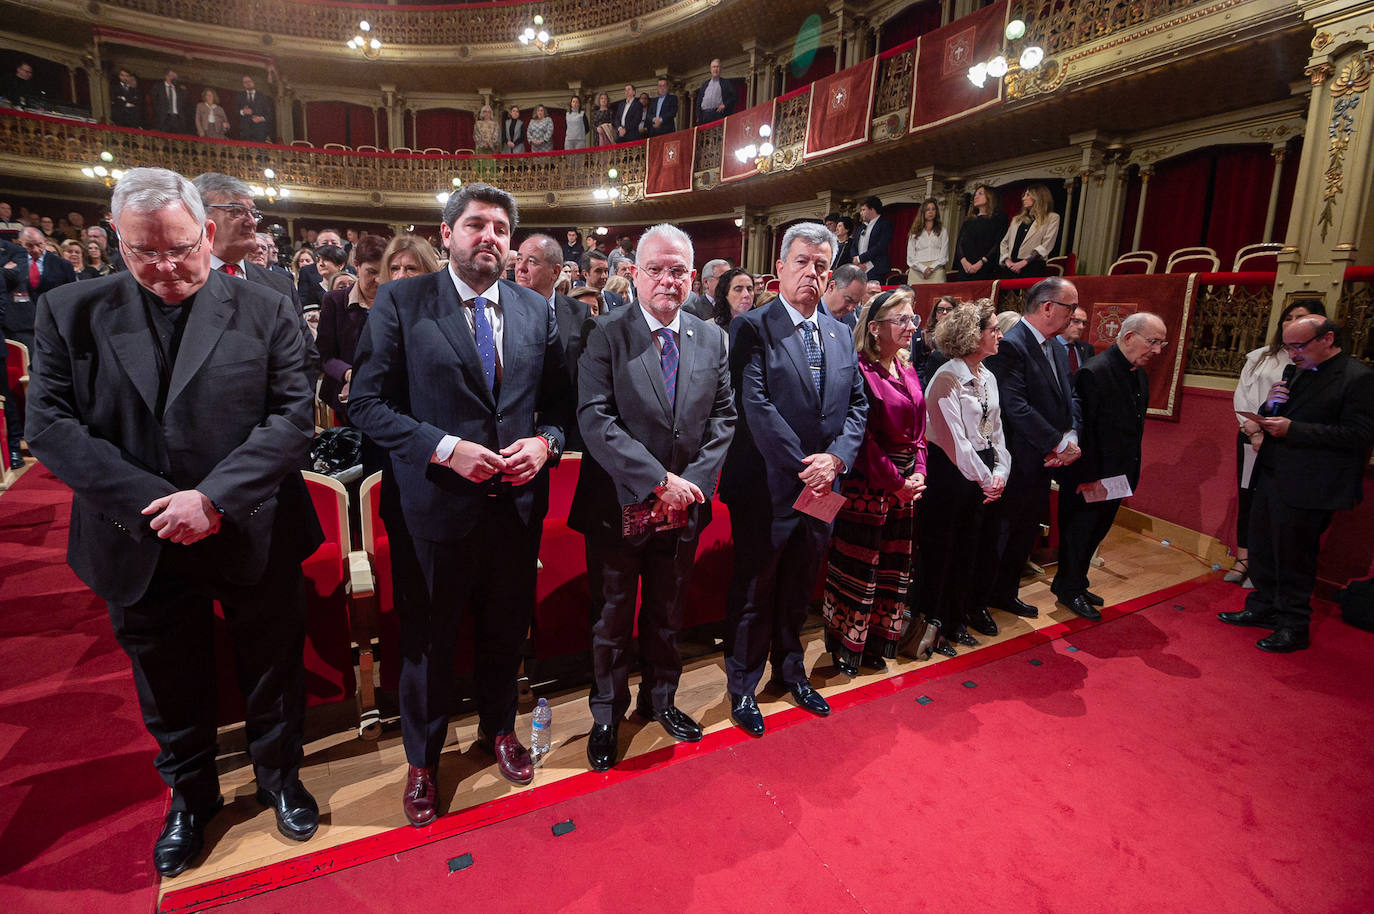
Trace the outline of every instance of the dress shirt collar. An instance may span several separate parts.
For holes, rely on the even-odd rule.
[[[681,333],[681,310],[676,311],[672,321],[667,324],[663,323],[640,303],[639,308],[652,334],[656,334],[661,329],[669,329],[679,338]]]
[[[948,366],[948,370],[956,379],[961,386],[966,386],[975,379],[975,375],[963,358],[952,358],[944,364]],[[981,381],[982,374],[986,371],[980,362],[978,377]]]
[[[819,332],[819,322],[818,318],[819,306],[810,318],[806,318],[780,295],[778,299],[782,304],[795,329],[804,321],[808,321],[814,325]]]
[[[1037,342],[1037,345],[1043,345],[1047,338],[1028,321],[1023,317],[1020,322],[1028,328]]]
[[[486,291],[479,293],[467,285],[450,265],[448,272],[454,283],[461,302],[465,304],[480,295],[487,300],[488,304],[500,306],[499,288],[499,281],[493,281]]]
[[[213,270],[217,271],[228,262],[224,261],[212,253],[211,256],[211,266]],[[245,261],[241,260],[232,264],[238,271],[237,276],[241,278],[246,278]]]
[[[355,282],[349,289],[347,301],[347,305],[351,307],[357,307],[363,309],[367,309],[370,307],[362,296],[361,292],[359,288],[359,283]]]

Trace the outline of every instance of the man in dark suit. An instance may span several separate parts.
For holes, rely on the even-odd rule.
[[[852,332],[857,322],[858,314],[864,300],[865,288],[865,277],[862,269],[856,265],[846,263],[832,273],[823,296],[823,302],[828,313],[847,327]]]
[[[518,106],[512,104],[508,117],[503,126],[503,153],[522,153],[526,151],[526,127],[524,122],[521,118],[521,112]]]
[[[721,63],[719,59],[713,59],[710,64],[710,76],[696,92],[697,125],[703,125],[722,119],[733,111],[737,96],[732,80],[721,77]]]
[[[647,115],[650,119],[650,136],[656,136],[671,133],[677,131],[676,119],[678,108],[678,97],[669,91],[669,81],[664,77],[660,77],[657,82],[657,97],[650,102],[649,110]]]
[[[639,128],[644,118],[644,110],[636,96],[634,86],[628,83],[625,87],[625,99],[614,106],[612,125],[615,130],[619,142],[629,142],[640,138]]]
[[[694,743],[702,738],[702,728],[674,703],[682,668],[676,637],[683,623],[684,605],[700,532],[709,523],[711,498],[732,435],[736,411],[726,358],[726,338],[718,328],[680,310],[692,282],[693,249],[689,236],[666,223],[649,229],[639,241],[635,279],[637,303],[597,319],[589,332],[583,368],[579,378],[578,417],[586,447],[568,524],[585,535],[589,579],[602,608],[592,634],[593,686],[589,701],[594,721],[586,750],[592,769],[605,772],[617,761],[618,725],[630,704],[629,671],[637,595],[642,594],[638,621],[641,680],[635,710],[643,717],[660,722],[673,738]],[[630,533],[624,528],[627,510],[641,518]]]
[[[560,342],[563,348],[570,380],[575,391],[577,383],[578,363],[582,351],[584,325],[591,316],[589,305],[554,291],[562,267],[560,247],[552,237],[542,234],[535,234],[526,239],[518,250],[515,265],[516,282],[523,287],[539,293],[549,304],[557,323]],[[575,451],[583,450],[582,441],[575,422],[570,421],[565,430],[565,449]]]
[[[1297,369],[1290,383],[1276,382],[1267,401],[1277,404],[1270,415],[1257,420],[1264,434],[1253,472],[1254,490],[1249,537],[1249,574],[1254,586],[1242,611],[1218,613],[1224,623],[1273,629],[1273,633],[1256,643],[1261,650],[1285,654],[1310,646],[1311,595],[1315,585],[1321,539],[1335,511],[1352,509],[1362,500],[1362,480],[1374,440],[1374,372],[1341,350],[1336,340],[1338,328],[1331,320],[1316,315],[1297,319],[1283,328],[1283,343]]]
[[[854,254],[852,262],[864,269],[868,279],[884,283],[890,268],[890,255],[889,250],[893,237],[892,223],[882,217],[883,205],[878,196],[870,196],[861,204],[860,214],[863,224],[853,246]]]
[[[319,373],[320,361],[315,337],[306,320],[291,276],[273,272],[249,260],[258,247],[256,228],[263,216],[256,208],[249,185],[236,178],[218,173],[205,173],[196,177],[193,182],[199,193],[208,220],[217,226],[212,244],[211,267],[218,272],[262,285],[288,297],[298,315],[305,352],[304,366],[312,390]]]
[[[249,75],[242,78],[243,91],[237,94],[236,108],[240,116],[239,135],[241,139],[256,142],[268,142],[274,131],[274,111],[273,102],[270,96],[257,90],[253,79]]]
[[[1081,367],[1096,354],[1093,346],[1081,338],[1087,327],[1089,318],[1086,310],[1081,307],[1076,307],[1068,325],[1056,338],[1066,349],[1067,360],[1071,379],[1075,376]]]
[[[43,234],[38,228],[26,227],[20,233],[20,245],[24,253],[13,252],[4,265],[5,283],[9,296],[0,319],[6,338],[21,343],[28,349],[31,364],[30,375],[39,359],[35,346],[35,316],[40,301],[50,291],[76,280],[74,268],[67,260],[47,250]],[[25,435],[25,418],[16,398],[6,397],[5,412],[8,434],[8,457],[10,468],[17,469],[24,465],[20,445]]]
[[[1074,376],[1074,389],[1081,413],[1081,458],[1061,472],[1059,480],[1059,561],[1051,589],[1058,599],[1079,615],[1090,619],[1099,614],[1088,600],[1088,572],[1092,556],[1110,530],[1121,503],[1120,498],[1104,499],[1103,479],[1124,475],[1134,493],[1141,473],[1141,449],[1149,394],[1148,379],[1143,367],[1168,347],[1168,334],[1162,318],[1147,312],[1137,312],[1123,320],[1114,345],[1085,362]],[[1084,495],[1097,495],[1099,500],[1087,501]],[[1074,313],[1085,313],[1080,307]]]
[[[851,332],[819,307],[836,239],[820,223],[798,223],[785,232],[776,268],[780,286],[779,299],[736,318],[731,325],[730,365],[741,418],[722,473],[721,494],[731,510],[736,565],[727,607],[725,658],[733,720],[750,735],[761,736],[765,725],[754,696],[767,660],[771,660],[774,681],[790,691],[800,706],[823,717],[830,707],[808,682],[800,633],[824,558],[832,524],[794,507],[800,496],[826,498],[855,459],[864,434],[867,402]]]
[[[474,181],[450,195],[440,233],[450,252],[449,269],[382,284],[356,350],[349,409],[351,422],[390,454],[381,492],[381,511],[390,537],[401,632],[400,706],[403,742],[410,767],[402,805],[408,820],[418,828],[437,816],[437,771],[454,703],[453,656],[461,618],[473,614],[477,644],[475,667],[480,744],[494,751],[501,775],[520,785],[533,780],[533,760],[514,732],[520,652],[532,618],[538,545],[549,479],[543,468],[561,454],[572,397],[557,323],[544,296],[499,278],[504,269],[517,213],[514,198],[497,188]]]
[[[580,265],[588,288],[595,290],[599,302],[598,313],[603,313],[624,306],[624,300],[618,295],[605,291],[605,285],[611,273],[607,256],[599,250],[587,250],[582,256]]]
[[[177,83],[177,73],[169,68],[164,75],[164,81],[152,89],[150,93],[153,111],[153,129],[167,133],[182,134],[189,133],[192,120],[192,108],[187,90]]]
[[[161,748],[154,764],[172,791],[171,807],[152,855],[161,876],[183,871],[202,849],[205,824],[222,805],[216,766],[214,602],[220,603],[235,647],[234,662],[247,706],[246,736],[258,783],[257,799],[275,810],[278,828],[285,837],[305,841],[318,827],[318,807],[299,781],[305,696],[305,602],[300,564],[323,539],[299,470],[307,457],[314,429],[310,390],[301,371],[303,351],[295,313],[287,297],[210,271],[213,234],[192,183],[168,170],[139,168],[127,172],[115,189],[111,208],[130,271],[65,287],[43,298],[37,327],[42,358],[29,390],[31,445],[38,458],[75,492],[67,559],[78,576],[107,602],[115,634],[130,659],[146,726]]]
[[[143,98],[136,79],[127,69],[121,69],[112,88],[111,101],[111,120],[115,125],[133,128],[142,128],[143,114]]]
[[[998,381],[1004,431],[1011,459],[1011,470],[1003,496],[993,508],[999,554],[993,580],[988,584],[986,605],[1032,619],[1038,615],[1037,607],[1018,599],[1020,576],[1048,513],[1052,472],[1077,460],[1081,453],[1078,440],[1080,419],[1069,376],[1065,349],[1053,340],[1064,329],[1078,304],[1078,292],[1073,283],[1061,277],[1047,277],[1027,291],[1024,317],[1006,332],[997,354],[984,360]],[[1068,607],[1085,618],[1096,618],[1101,599],[1085,589],[1084,598]],[[967,622],[972,629],[990,636],[997,635],[997,625],[985,608]]]

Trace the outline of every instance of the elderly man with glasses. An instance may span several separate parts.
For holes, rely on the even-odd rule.
[[[287,296],[210,270],[216,232],[191,181],[165,169],[137,168],[126,173],[114,190],[111,211],[129,271],[57,289],[40,302],[36,337],[43,355],[29,390],[30,443],[35,455],[75,493],[67,558],[77,575],[106,601],[115,634],[130,660],[146,727],[160,747],[154,764],[172,792],[169,813],[152,852],[160,875],[175,876],[192,864],[202,850],[206,825],[222,805],[216,761],[214,603],[220,603],[234,648],[233,660],[246,705],[245,730],[260,802],[274,810],[281,835],[303,841],[318,829],[318,808],[300,781],[305,699],[304,649],[306,612],[301,562],[320,545],[322,534],[299,470],[308,453],[314,430],[311,389],[301,370],[304,354],[296,312]]]

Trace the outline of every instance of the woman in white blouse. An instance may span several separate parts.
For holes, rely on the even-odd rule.
[[[948,261],[949,241],[947,229],[943,226],[937,202],[929,198],[922,202],[920,217],[912,224],[907,243],[908,280],[911,285],[922,283],[943,283],[946,279],[946,265]]]
[[[1009,474],[1011,461],[1002,427],[998,389],[994,376],[981,362],[997,352],[1001,337],[991,299],[961,304],[941,319],[934,332],[936,346],[950,358],[932,377],[925,391],[927,416],[926,431],[928,446],[926,508],[917,514],[919,570],[916,609],[920,616],[907,640],[916,642],[914,653],[918,659],[929,659],[932,651],[955,657],[951,642],[973,646],[979,643],[966,631],[967,614],[985,601],[984,583],[990,579],[995,561],[994,524],[984,523],[985,507],[1000,498]]]
[[[1011,220],[1000,246],[1001,264],[999,275],[1005,278],[1030,277],[1043,277],[1049,275],[1047,260],[1052,255],[1057,243],[1061,217],[1053,211],[1053,197],[1045,185],[1036,183],[1028,186],[1022,195],[1022,213]]]
[[[586,113],[582,109],[582,104],[579,96],[573,95],[570,100],[568,109],[565,114],[566,125],[565,134],[565,149],[569,150],[585,148],[588,144],[587,139],[590,127]]]
[[[1275,383],[1281,380],[1285,368],[1293,364],[1282,342],[1284,328],[1294,320],[1311,315],[1326,316],[1324,305],[1320,299],[1295,300],[1284,308],[1270,344],[1248,353],[1233,397],[1239,428],[1237,443],[1238,507],[1237,511],[1236,560],[1224,580],[1231,583],[1240,583],[1249,590],[1251,586],[1248,575],[1248,531],[1253,488],[1252,473],[1256,456],[1264,436],[1258,424],[1240,415],[1242,411],[1258,414]]]

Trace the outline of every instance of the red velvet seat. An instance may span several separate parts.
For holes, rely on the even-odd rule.
[[[6,339],[6,366],[8,385],[17,405],[21,412],[25,409],[25,397],[29,376],[29,354],[27,346],[15,340]]]

